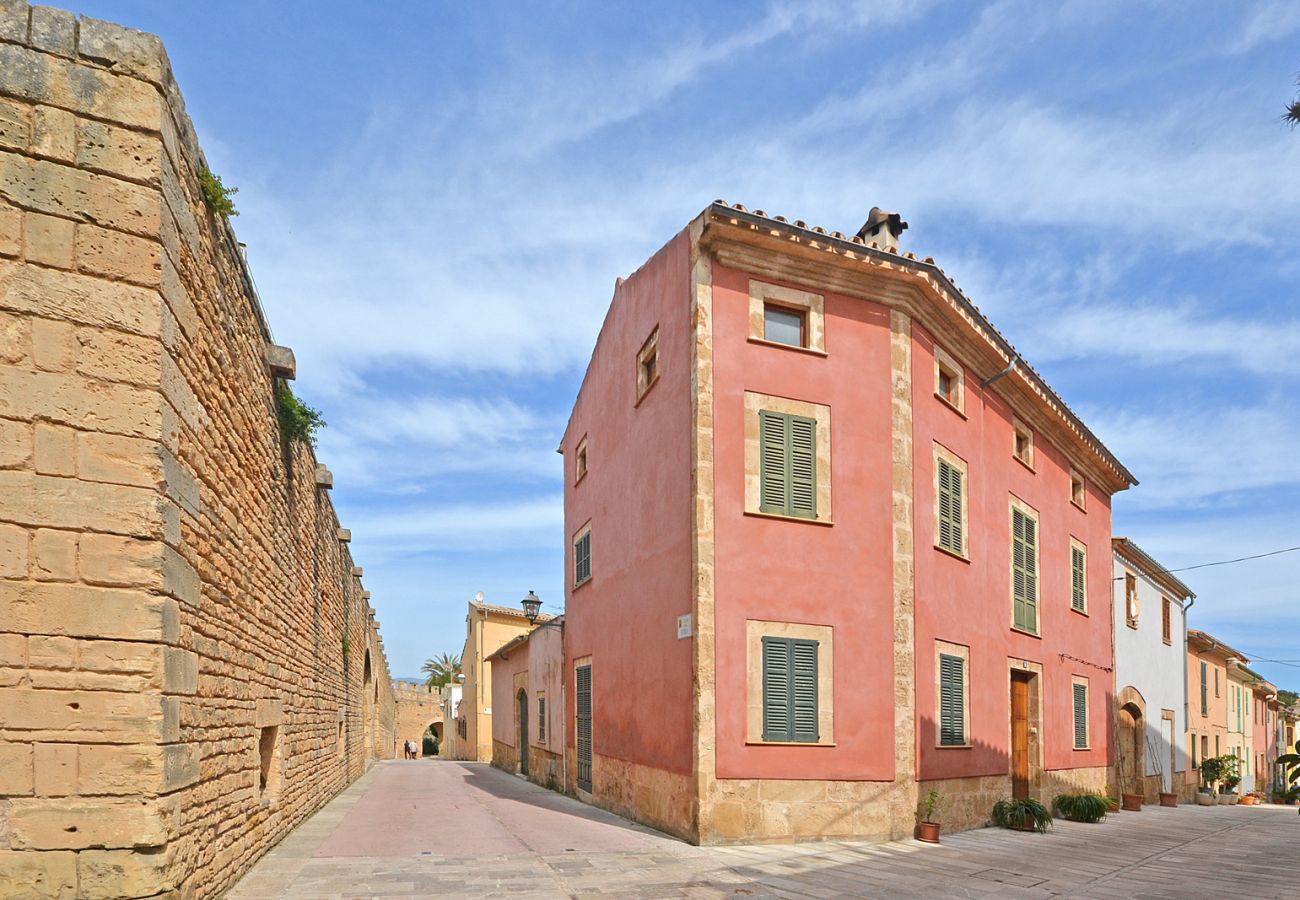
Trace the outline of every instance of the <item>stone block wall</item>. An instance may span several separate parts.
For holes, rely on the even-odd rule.
[[[368,761],[394,753],[396,705],[375,618],[328,495],[329,478],[306,445],[281,440],[276,415],[276,378],[286,374],[230,225],[207,211],[197,180],[205,164],[161,44],[155,37],[61,11],[0,0],[0,896],[102,897],[215,896],[289,830],[363,772]]]
[[[443,713],[440,694],[421,685],[416,685],[409,682],[395,681],[393,687],[396,700],[396,746],[395,757],[402,758],[402,746],[406,740],[415,741],[418,755],[423,756],[423,735],[430,725],[443,723]],[[445,732],[440,732],[441,736],[445,738]]]

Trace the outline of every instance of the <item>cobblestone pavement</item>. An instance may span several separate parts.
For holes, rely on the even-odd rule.
[[[938,847],[908,840],[884,845],[852,842],[696,848],[483,765],[432,761],[391,761],[379,764],[266,855],[228,895],[229,900],[384,897],[640,898],[893,897],[1043,898],[1300,898],[1300,817],[1293,808],[1260,806],[1152,808],[1114,815],[1096,826],[1060,821],[1046,836],[987,828],[946,836]]]

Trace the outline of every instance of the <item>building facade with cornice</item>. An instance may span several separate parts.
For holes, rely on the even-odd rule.
[[[565,635],[566,763],[571,789],[597,804],[700,843],[833,837],[896,838],[913,834],[920,798],[932,788],[946,796],[938,818],[950,830],[983,824],[995,800],[1012,794],[1047,799],[1066,789],[1109,788],[1113,722],[1111,497],[1136,481],[933,261],[899,251],[900,217],[876,209],[855,238],[716,202],[626,279],[620,278],[564,435],[567,578]]]

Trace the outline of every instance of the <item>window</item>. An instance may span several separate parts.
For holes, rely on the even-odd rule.
[[[1170,599],[1166,597],[1162,597],[1162,639],[1165,644],[1172,645],[1172,603]]]
[[[1034,469],[1034,443],[1033,432],[1018,419],[1013,419],[1013,454],[1016,459],[1031,469]]]
[[[577,787],[589,793],[592,789],[592,688],[591,665],[578,665],[575,670],[575,714],[577,765]]]
[[[588,581],[592,577],[591,554],[591,527],[588,523],[578,534],[574,541],[574,586],[578,587]]]
[[[1074,749],[1080,750],[1089,748],[1088,695],[1088,680],[1077,675],[1073,680],[1072,686],[1073,696],[1073,715]]]
[[[574,483],[580,482],[585,476],[588,470],[588,461],[587,440],[585,436],[578,443],[575,453],[575,460]]]
[[[1071,502],[1081,510],[1086,510],[1086,490],[1084,478],[1077,472],[1071,469],[1070,474],[1070,494]]]
[[[1191,740],[1191,766],[1193,770],[1198,770],[1197,753],[1198,746],[1196,733],[1192,731]]]
[[[659,377],[658,342],[658,328],[656,327],[644,344],[638,354],[637,363],[637,405],[644,397],[655,384]]]
[[[1031,510],[1013,501],[1011,512],[1012,549],[1012,581],[1013,627],[1034,634],[1038,634],[1037,603],[1037,569],[1036,516]]]
[[[819,741],[818,722],[818,641],[765,635],[762,639],[762,732],[764,741],[815,743]]]
[[[968,747],[968,674],[967,670],[968,648],[939,642],[937,671],[938,701],[938,724],[937,745],[941,747]]]
[[[830,410],[828,406],[749,392],[745,392],[745,514],[766,515],[831,524],[831,500],[830,477],[831,447]]]
[[[824,336],[824,296],[782,286],[751,280],[749,284],[749,341],[799,349],[820,355],[825,355]]]
[[[805,518],[816,518],[816,420],[763,410],[759,412],[761,442],[760,511]]]
[[[935,395],[964,416],[964,371],[954,358],[941,348],[935,345],[934,351]]]
[[[1086,548],[1079,542],[1072,539],[1071,546],[1071,609],[1081,613],[1087,613],[1086,570]]]
[[[764,326],[763,337],[766,341],[804,348],[807,348],[807,312],[771,303],[764,303]]]
[[[273,725],[260,728],[259,737],[259,769],[258,796],[268,798],[275,796],[279,789],[279,768],[280,754],[278,726]]]
[[[936,445],[935,452],[936,476],[936,546],[962,557],[966,558],[966,507],[965,500],[966,464],[943,448]]]
[[[1125,589],[1125,608],[1126,622],[1128,627],[1136,629],[1138,625],[1139,609],[1139,603],[1136,574],[1126,572],[1124,577]]]
[[[1221,696],[1219,670],[1216,666],[1214,669],[1214,679],[1215,697],[1217,698]]]
[[[1217,756],[1221,755],[1221,735],[1215,734],[1215,755]]]
[[[337,756],[341,758],[345,755],[346,743],[346,738],[345,721],[338,721],[337,736]]]
[[[545,742],[546,738],[546,702],[545,697],[539,697],[537,698],[538,742]]]
[[[1209,756],[1209,740],[1208,735],[1201,735],[1201,755],[1202,761]]]
[[[1201,714],[1203,717],[1208,715],[1208,693],[1207,688],[1208,684],[1207,671],[1207,663],[1203,659],[1200,663],[1200,704]]]

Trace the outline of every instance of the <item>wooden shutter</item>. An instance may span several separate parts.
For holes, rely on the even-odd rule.
[[[938,459],[938,545],[959,554],[964,551],[963,514],[963,473],[943,459]]]
[[[763,410],[759,412],[760,426],[760,510],[764,512],[788,513],[790,495],[787,464],[788,458],[788,417]]]
[[[1087,686],[1079,683],[1073,683],[1074,724],[1074,745],[1076,749],[1083,749],[1087,747],[1088,741],[1087,714]]]
[[[964,715],[965,661],[962,657],[941,653],[939,658],[940,676],[940,745],[962,745],[966,743]]]
[[[1083,549],[1076,547],[1072,547],[1072,609],[1082,612],[1086,611],[1086,601],[1085,582],[1086,574],[1085,555]]]
[[[545,741],[546,737],[546,703],[545,698],[538,698],[538,741]]]
[[[578,763],[577,783],[579,788],[588,791],[592,790],[592,723],[591,668],[589,664],[576,668],[576,736]]]
[[[762,637],[763,739],[767,741],[789,741],[793,739],[791,700],[791,650],[789,638]]]
[[[1037,633],[1037,614],[1036,605],[1037,595],[1036,552],[1036,524],[1032,518],[1017,508],[1012,509],[1013,611],[1013,621],[1016,627]]]
[[[1202,660],[1200,664],[1200,673],[1201,715],[1204,716],[1208,715],[1208,690],[1207,667],[1206,661]]]
[[[793,740],[803,742],[816,743],[819,739],[818,716],[818,642],[809,640],[792,640],[793,671],[792,697],[793,715]]]
[[[1162,640],[1166,643],[1171,643],[1171,601],[1167,598],[1162,598]]]
[[[764,636],[762,642],[763,740],[816,743],[819,739],[818,718],[817,641]]]
[[[792,416],[787,418],[790,430],[789,479],[791,493],[789,514],[807,518],[816,518],[816,423],[814,419]]]
[[[591,575],[591,547],[590,543],[591,535],[589,531],[575,543],[575,585],[585,582]]]
[[[812,419],[761,410],[759,414],[760,422],[760,511],[810,518],[816,518],[816,422]]]

